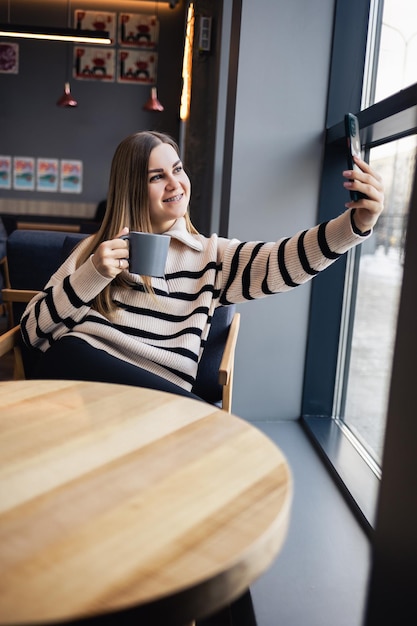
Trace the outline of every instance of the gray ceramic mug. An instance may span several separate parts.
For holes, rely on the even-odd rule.
[[[170,239],[168,235],[132,231],[127,235],[120,237],[129,241],[129,272],[145,276],[162,277],[165,275],[165,268]]]

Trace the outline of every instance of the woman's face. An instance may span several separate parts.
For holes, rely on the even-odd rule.
[[[148,172],[148,187],[150,216],[153,232],[162,233],[168,230],[177,219],[184,216],[189,205],[191,184],[188,177],[183,168],[181,160],[175,150],[170,144],[162,143],[153,148],[150,154]]]

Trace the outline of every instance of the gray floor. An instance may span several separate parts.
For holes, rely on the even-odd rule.
[[[286,542],[274,564],[251,588],[258,626],[361,626],[369,566],[369,542],[307,438],[300,425],[292,422],[254,423],[257,427],[277,443],[286,456],[292,469],[294,482],[294,497],[290,527]]]

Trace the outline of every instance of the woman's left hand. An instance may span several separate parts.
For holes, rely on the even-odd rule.
[[[355,162],[359,169],[343,171],[343,176],[350,180],[344,181],[344,187],[349,190],[359,191],[367,196],[357,200],[346,203],[346,207],[355,209],[353,219],[358,230],[364,233],[372,229],[376,223],[384,207],[384,188],[381,176],[364,161],[358,157],[354,157]]]

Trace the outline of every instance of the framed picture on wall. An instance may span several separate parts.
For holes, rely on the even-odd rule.
[[[35,159],[31,157],[13,157],[13,188],[16,190],[34,190],[35,186]]]
[[[3,42],[0,45],[0,73],[18,74],[19,68],[19,45],[15,43]]]
[[[55,192],[58,190],[59,168],[59,164],[58,159],[39,158],[37,159],[36,178],[36,187],[37,191]]]
[[[64,193],[81,193],[82,189],[83,167],[82,161],[76,160],[65,160],[61,160],[60,175],[60,191]]]
[[[148,52],[140,50],[126,50],[122,49],[118,50],[117,63],[118,66],[117,81],[121,83],[140,84],[144,84],[148,85],[156,83],[157,65],[157,53],[153,52]]]
[[[73,73],[73,77],[80,80],[111,82],[115,81],[115,50],[99,46],[74,46]]]
[[[155,50],[158,42],[159,28],[159,23],[155,15],[142,14],[136,13],[120,13],[118,20],[118,43],[122,46],[140,48],[151,50]]]
[[[12,181],[11,179],[12,175],[12,160],[11,156],[6,156],[0,155],[0,189],[10,189]]]
[[[74,11],[74,27],[78,29],[87,30],[104,31],[108,31],[113,46],[115,42],[116,26],[116,13],[100,11],[86,11],[78,9]]]

